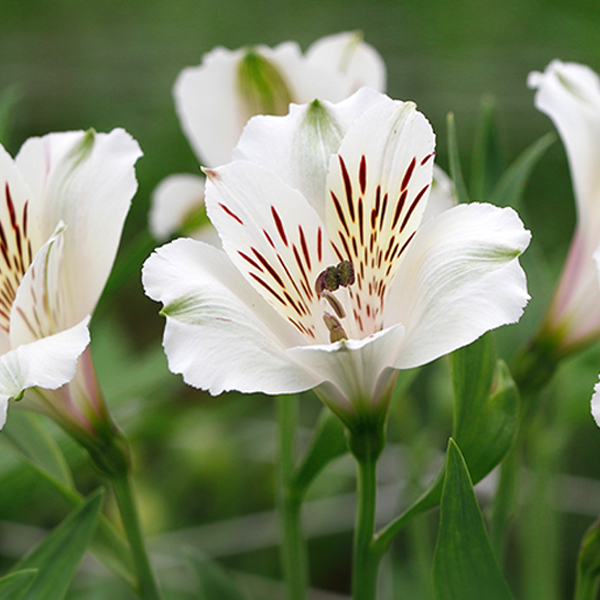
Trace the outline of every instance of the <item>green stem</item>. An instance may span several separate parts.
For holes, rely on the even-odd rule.
[[[599,582],[599,578],[597,574],[592,574],[578,569],[575,589],[574,600],[596,600]]]
[[[138,511],[133,495],[130,473],[127,472],[119,476],[110,477],[118,504],[125,532],[129,542],[135,568],[139,581],[139,589],[140,597],[144,600],[161,600],[161,596],[152,572],[141,529]]]
[[[281,561],[286,583],[288,600],[305,600],[308,576],[306,544],[303,539],[301,528],[301,512],[303,495],[297,492],[290,484],[294,468],[296,444],[296,433],[298,406],[297,399],[289,396],[278,398],[277,407],[279,430],[279,505],[282,530]]]
[[[575,589],[574,600],[595,600],[597,597],[597,593],[600,580],[600,517],[586,532],[583,537],[580,548],[577,565],[576,587]]]
[[[350,448],[357,461],[357,503],[354,542],[353,581],[353,600],[375,600],[377,587],[377,576],[381,555],[373,549],[376,503],[376,470],[377,460],[382,448],[378,439],[365,434],[357,435],[350,433]]]

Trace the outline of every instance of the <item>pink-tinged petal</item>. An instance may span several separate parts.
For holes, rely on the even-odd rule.
[[[456,207],[423,224],[407,251],[394,280],[386,304],[385,324],[401,323],[405,326],[406,336],[395,363],[396,368],[412,368],[429,362],[473,341],[487,331],[518,320],[528,299],[525,276],[516,259],[529,243],[530,233],[526,231],[516,213],[510,208],[500,208],[487,204],[469,204]]]
[[[314,291],[317,278],[326,267],[337,262],[328,243],[323,225],[317,214],[300,192],[288,186],[273,173],[257,165],[243,161],[238,161],[208,172],[206,203],[210,219],[217,229],[222,240],[224,249],[248,282],[290,323],[309,340],[316,342],[328,342],[329,333],[322,319],[322,302]]]
[[[73,327],[55,334],[18,347],[0,356],[0,406],[4,405],[8,399],[18,397],[23,390],[33,387],[38,387],[48,389],[56,389],[68,382],[74,377],[78,358],[88,345],[89,341],[89,333],[88,328],[89,316],[86,316],[82,321]]]
[[[383,317],[384,300],[388,286],[420,224],[426,205],[432,179],[434,136],[431,126],[414,104],[386,100],[376,104],[352,125],[343,140],[337,155],[332,156],[327,180],[328,200],[326,208],[327,230],[338,259],[351,261],[356,273],[356,283],[349,292],[353,303],[353,313],[358,326],[357,338],[380,330]]]
[[[258,116],[251,119],[247,125],[233,154],[234,160],[247,160],[260,165],[274,172],[290,186],[300,191],[317,211],[323,220],[325,219],[326,185],[327,172],[331,155],[337,152],[342,139],[354,121],[375,104],[384,100],[385,96],[365,87],[349,98],[337,104],[324,101],[307,105],[291,105],[289,114],[283,117],[271,116]]]
[[[384,62],[379,53],[371,46],[363,41],[362,33],[356,32],[344,32],[337,34],[323,37],[312,44],[306,52],[306,59],[310,65],[320,65],[324,67],[334,67],[338,72],[342,73],[350,85],[351,93],[362,87],[369,87],[381,92],[385,92],[386,82],[386,71]]]
[[[149,220],[150,231],[157,240],[164,241],[180,231],[189,217],[203,208],[204,202],[205,180],[199,176],[188,174],[176,174],[168,177],[161,181],[152,193]],[[202,239],[193,234],[189,236],[198,239]],[[200,230],[196,234],[201,235]]]
[[[41,138],[31,138],[22,147],[16,159],[16,163],[30,187],[35,200],[31,206],[33,214],[41,222],[43,239],[49,239],[61,219],[67,226],[65,233],[63,283],[69,304],[68,325],[73,325],[93,311],[113,265],[125,219],[137,187],[134,165],[141,154],[137,141],[120,128],[108,134],[98,134],[93,131],[49,134]]]
[[[389,380],[385,375],[396,361],[404,336],[404,326],[397,324],[360,340],[351,339],[332,344],[298,347],[289,349],[286,354],[327,383],[322,385],[324,392],[323,397],[327,399],[331,408],[344,419],[347,415],[351,418],[363,413],[371,414],[378,409],[377,402],[386,396],[384,392]]]
[[[65,226],[61,221],[51,237],[38,251],[19,285],[10,314],[10,342],[12,348],[49,336],[71,326],[67,311],[65,290],[61,285],[63,278]]]
[[[591,409],[592,415],[597,425],[600,427],[600,381],[594,386],[594,393],[591,400]]]
[[[319,380],[285,355],[286,348],[303,342],[302,338],[290,324],[279,316],[243,278],[223,251],[193,240],[180,239],[160,248],[146,261],[143,271],[143,280],[146,293],[152,298],[163,303],[167,322],[163,343],[171,371],[182,374],[186,383],[209,391],[215,395],[228,390],[273,394],[303,391],[318,384]]]
[[[559,132],[567,153],[577,202],[579,226],[590,231],[597,243],[600,241],[600,170],[598,166],[600,162],[600,77],[587,66],[555,60],[549,64],[544,73],[535,72],[530,74],[528,80],[529,87],[536,89],[535,106],[551,118]]]

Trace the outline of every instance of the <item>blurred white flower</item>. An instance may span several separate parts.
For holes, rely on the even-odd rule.
[[[565,354],[597,338],[600,334],[600,287],[598,269],[600,262],[600,119],[600,79],[588,66],[554,60],[549,64],[544,73],[534,72],[529,75],[528,86],[536,89],[535,106],[550,117],[556,126],[565,147],[571,172],[576,202],[577,218],[576,227],[569,252],[554,299],[542,327],[541,336],[553,346],[557,354]]]
[[[22,147],[14,161],[0,145],[0,172],[3,180],[0,195],[0,420],[4,423],[8,398],[19,398],[24,390],[35,389],[27,392],[22,402],[30,407],[45,410],[38,396],[46,389],[54,390],[74,378],[78,359],[89,342],[88,322],[102,291],[113,264],[125,218],[137,186],[133,165],[141,153],[136,142],[124,130],[115,130],[109,134],[97,134],[92,131],[49,134],[41,138],[31,138]],[[77,413],[73,418],[80,419],[82,408],[75,406],[51,407],[43,412],[70,411]]]
[[[361,419],[383,419],[397,370],[420,366],[469,343],[488,330],[518,320],[528,299],[525,277],[517,259],[531,238],[514,211],[483,204],[459,205],[423,222],[432,180],[435,134],[413,103],[396,101],[365,88],[339,104],[315,101],[307,105],[293,105],[287,117],[257,116],[247,124],[230,164],[208,171],[207,202],[209,217],[220,235],[224,251],[190,239],[177,240],[157,250],[145,263],[143,277],[146,294],[164,304],[163,314],[167,317],[164,345],[172,372],[182,373],[186,382],[216,394],[233,389],[244,392],[293,393],[312,388],[349,427]]]
[[[386,81],[385,64],[374,48],[364,42],[360,33],[346,32],[322,38],[309,47],[304,56],[296,42],[286,42],[272,48],[262,45],[234,50],[219,47],[206,54],[199,66],[185,68],[179,75],[174,88],[175,104],[182,127],[201,164],[212,167],[231,161],[232,152],[248,119],[257,114],[286,114],[290,103],[305,103],[317,98],[336,102],[344,99],[364,85],[384,92]],[[191,175],[174,175],[166,178],[156,189],[151,200],[150,229],[155,238],[162,241],[183,228],[186,234],[205,241],[212,228],[200,225],[186,227],[186,222],[202,212],[204,199],[204,177]]]

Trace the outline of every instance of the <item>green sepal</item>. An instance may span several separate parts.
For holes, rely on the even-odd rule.
[[[457,197],[459,203],[469,203],[469,196],[465,184],[461,168],[459,154],[455,122],[453,113],[448,113],[447,118],[447,134],[448,138],[447,142],[449,159],[450,175],[454,183]]]
[[[90,496],[88,500],[74,511],[22,560],[16,565],[14,572],[26,569],[38,569],[38,574],[23,600],[63,600],[66,594],[80,562],[89,544],[96,525],[102,499],[102,489]]]
[[[525,187],[532,170],[546,151],[556,140],[556,135],[553,131],[542,137],[525,149],[506,171],[495,187],[488,200],[491,203],[498,206],[510,206],[514,208],[518,207],[521,201]]]
[[[472,154],[470,188],[471,198],[477,201],[487,201],[492,192],[505,170],[506,166],[504,152],[498,132],[495,110],[495,102],[492,96],[487,95],[482,98]]]
[[[36,569],[25,569],[10,574],[0,579],[0,600],[21,600],[25,594],[30,588],[39,571]]]
[[[482,517],[477,503],[467,465],[456,443],[450,438],[448,448],[441,506],[439,531],[434,554],[433,575],[434,589],[436,600],[512,600],[513,596],[496,563]]]
[[[328,408],[323,407],[308,447],[292,473],[288,484],[290,490],[302,497],[320,472],[331,462],[348,451],[343,423]]]

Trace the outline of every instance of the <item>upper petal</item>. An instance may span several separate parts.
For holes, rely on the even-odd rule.
[[[143,271],[143,281],[146,293],[152,298],[163,303],[167,322],[163,342],[171,370],[176,373],[182,373],[186,382],[215,394],[234,389],[242,392],[291,393],[306,390],[318,384],[319,380],[285,355],[285,349],[303,341],[297,332],[270,307],[245,281],[223,251],[193,240],[180,239],[160,248],[146,261]]]
[[[404,323],[406,336],[395,363],[396,368],[410,368],[421,365],[470,343],[489,330],[518,320],[528,299],[525,276],[516,258],[529,244],[530,234],[524,228],[516,213],[510,208],[501,209],[488,204],[463,204],[455,207],[424,223],[411,244],[397,273],[386,301],[385,324]]]
[[[301,191],[305,197],[317,211],[324,221],[325,218],[326,179],[331,155],[337,152],[343,138],[352,124],[367,110],[375,104],[384,100],[385,96],[365,87],[345,100],[336,104],[325,101],[302,105],[291,105],[289,114],[283,117],[267,116],[258,116],[251,119],[245,129],[233,154],[233,159],[252,161],[274,172],[290,186]]]
[[[35,216],[40,222],[44,241],[51,236],[58,222],[62,220],[66,224],[64,254],[64,283],[69,304],[70,325],[80,321],[83,316],[92,312],[99,298],[112,267],[117,250],[124,222],[137,187],[134,165],[141,154],[137,141],[120,128],[108,134],[97,134],[91,130],[86,132],[53,133],[40,138],[31,138],[22,147],[15,161],[32,191],[35,204]]]
[[[362,87],[369,87],[381,92],[385,92],[386,82],[386,71],[384,62],[379,53],[370,45],[364,42],[361,32],[343,32],[321,38],[312,44],[306,52],[306,57],[310,65],[332,66],[343,75],[350,82],[350,88],[352,93]]]
[[[587,229],[592,227],[597,243],[600,230],[600,157],[600,80],[597,74],[587,66],[555,60],[549,64],[544,73],[534,72],[529,75],[528,82],[529,87],[536,89],[535,106],[551,118],[560,134],[568,156],[577,203],[579,225]]]

